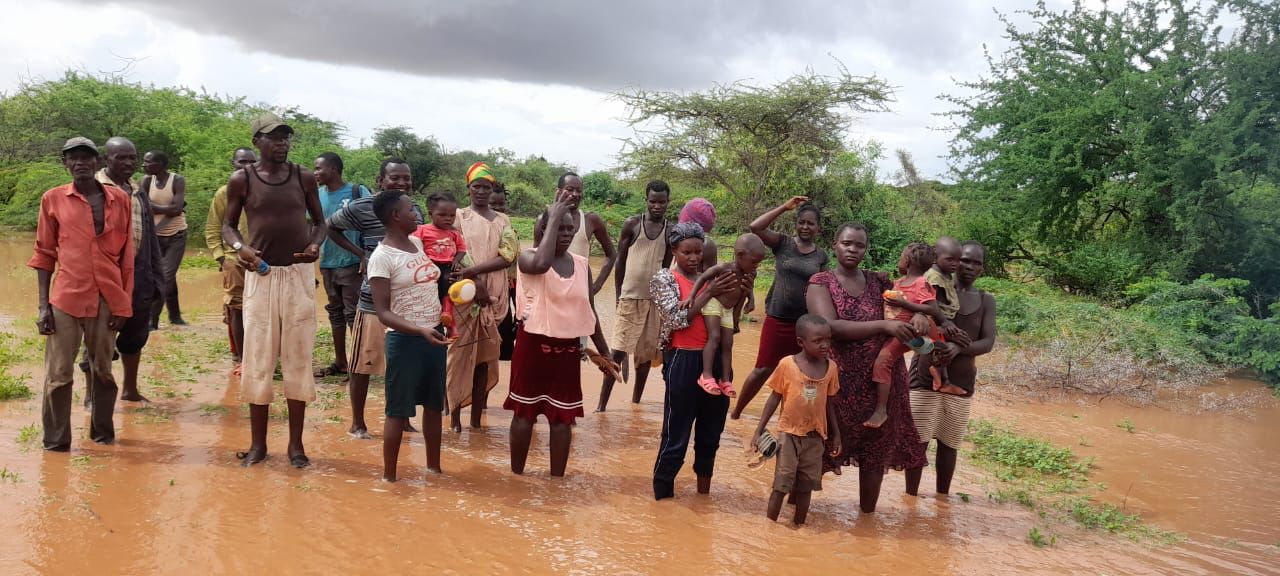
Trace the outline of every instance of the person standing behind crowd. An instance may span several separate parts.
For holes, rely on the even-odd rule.
[[[377,317],[367,276],[368,259],[386,234],[385,228],[372,208],[376,195],[349,202],[328,218],[329,238],[338,246],[361,258],[360,269],[366,276],[361,288],[357,311],[353,322],[351,352],[349,359],[349,392],[352,409],[352,423],[347,434],[358,439],[371,439],[364,419],[370,376],[384,374],[386,369],[385,346],[385,328]],[[393,157],[382,161],[377,182],[379,193],[392,190],[406,193],[412,189],[412,175],[409,165],[402,159]],[[419,226],[423,220],[423,215],[415,204],[411,209]],[[344,235],[350,230],[358,234],[358,246]],[[416,431],[407,420],[404,429],[411,432]]]
[[[514,349],[516,330],[514,314],[514,302],[516,294],[517,263],[513,261],[507,269],[508,277],[508,300],[509,304],[507,314],[499,325],[499,333],[501,340],[499,359],[507,361],[511,360]],[[507,215],[508,197],[505,185],[501,182],[496,182],[490,197],[490,206],[496,212]]]
[[[321,249],[320,269],[327,300],[325,308],[331,328],[335,359],[329,366],[315,373],[316,377],[347,374],[349,367],[346,349],[346,333],[353,325],[363,283],[360,257],[340,247],[332,239],[326,239]],[[368,190],[358,184],[342,181],[343,161],[337,153],[325,152],[315,159],[314,172],[319,188],[319,197],[326,220],[345,204],[370,195]],[[350,242],[358,240],[359,232],[347,231],[342,233]]]
[[[167,306],[171,325],[185,325],[180,309],[176,275],[182,261],[186,245],[187,227],[185,216],[185,179],[181,176],[168,171],[169,165],[168,155],[160,151],[151,151],[146,153],[143,160],[144,172],[148,175],[143,179],[142,187],[149,199],[155,222],[155,228],[161,251],[163,284],[161,288],[161,297],[151,306],[150,317],[152,330],[158,329],[161,310]]]
[[[704,259],[703,247],[705,235],[701,226],[695,223],[684,222],[672,227],[668,237],[673,253],[674,267],[656,272],[651,282],[652,297],[662,316],[661,339],[665,348],[663,372],[666,388],[661,441],[654,469],[653,486],[656,501],[674,497],[676,476],[683,465],[690,441],[694,443],[694,471],[697,477],[697,493],[709,494],[716,455],[726,419],[729,402],[726,396],[709,394],[696,383],[703,370],[703,350],[708,338],[707,327],[701,313],[714,296],[733,288],[737,282],[731,274],[722,275],[707,289],[694,296],[691,290],[701,270]],[[689,307],[681,307],[682,301],[692,297]],[[720,370],[715,366],[713,374],[720,378]]]
[[[159,299],[159,291],[162,284],[160,250],[149,203],[133,178],[138,160],[137,149],[129,139],[114,136],[106,141],[106,166],[97,172],[96,179],[102,184],[115,186],[126,192],[131,200],[132,219],[131,224],[133,245],[135,250],[133,291],[131,308],[135,312],[121,328],[116,338],[115,348],[119,352],[124,372],[120,399],[126,401],[147,402],[138,389],[138,375],[141,353],[148,341],[150,329],[148,315],[143,312],[150,310],[153,303]],[[88,373],[91,363],[86,349],[86,359],[81,366]],[[86,401],[92,400],[93,394],[86,395]]]
[[[233,371],[235,375],[240,376],[244,336],[244,327],[242,310],[245,278],[245,270],[237,263],[235,252],[222,236],[222,230],[227,204],[227,186],[224,184],[214,193],[207,216],[204,233],[206,245],[220,266],[223,290],[223,303],[224,321],[228,326],[230,349],[236,365]],[[234,171],[252,166],[257,160],[254,150],[246,147],[235,149],[231,162]],[[243,238],[248,235],[247,218],[242,218],[238,230]]]
[[[397,481],[397,461],[405,423],[414,416],[418,405],[424,406],[422,425],[426,446],[427,469],[440,474],[441,414],[445,402],[446,348],[449,342],[440,330],[441,308],[436,285],[442,278],[441,270],[429,258],[421,240],[411,235],[418,228],[414,203],[401,191],[384,191],[372,200],[374,212],[387,233],[368,260],[369,284],[379,322],[388,327],[385,339],[386,367],[385,395],[386,400],[383,449],[385,481]]]
[[[76,357],[82,343],[88,348],[93,381],[89,388],[94,397],[89,431],[90,439],[106,445],[115,442],[113,414],[118,389],[110,370],[115,334],[134,313],[132,306],[134,255],[132,239],[132,217],[129,196],[118,188],[97,182],[98,150],[91,140],[76,136],[62,146],[63,163],[74,182],[48,190],[41,197],[34,252],[27,265],[36,270],[38,285],[38,314],[36,323],[39,333],[45,336],[45,379],[42,406],[43,448],[52,451],[69,451],[72,437],[71,426],[72,382]]]
[[[666,239],[669,225],[666,214],[670,198],[670,187],[662,180],[653,180],[646,185],[646,212],[629,218],[623,224],[619,240],[618,261],[615,274],[616,316],[613,360],[625,368],[628,354],[633,358],[635,373],[632,398],[633,403],[640,402],[652,362],[658,353],[660,317],[649,290],[650,282],[657,271],[670,266],[672,258],[671,248]],[[605,375],[597,412],[605,412],[615,382],[611,376]]]
[[[575,228],[574,237],[569,252],[589,259],[591,239],[593,238],[600,244],[605,257],[604,263],[591,288],[592,294],[598,293],[608,279],[613,269],[617,255],[607,229],[607,225],[599,214],[580,210],[583,193],[583,186],[580,176],[572,172],[567,172],[558,179],[556,194],[557,199],[562,193],[569,195],[570,215],[574,222]],[[545,210],[537,222],[536,231],[548,228],[543,221],[547,215]],[[540,243],[540,234],[535,234],[534,243]]]
[[[510,434],[511,468],[514,473],[523,475],[532,438],[533,425],[540,414],[546,417],[550,427],[551,476],[564,477],[571,444],[573,426],[577,417],[584,416],[580,366],[581,338],[591,336],[600,355],[591,357],[603,373],[616,370],[609,359],[611,354],[600,327],[590,289],[590,272],[587,258],[567,251],[574,238],[574,222],[569,214],[571,192],[559,192],[541,225],[554,228],[540,231],[541,240],[536,248],[524,250],[519,257],[517,316],[521,321],[511,367],[510,392],[502,407],[513,412]]]
[[[263,461],[267,455],[267,427],[270,404],[273,397],[273,373],[278,361],[283,378],[283,390],[287,400],[289,423],[288,459],[296,469],[310,465],[302,442],[306,404],[316,398],[314,379],[311,368],[315,335],[315,290],[314,265],[326,232],[314,176],[302,167],[288,161],[293,129],[274,114],[264,113],[252,122],[251,129],[260,159],[256,164],[231,176],[228,183],[228,206],[222,234],[236,252],[239,262],[253,272],[247,274],[244,296],[245,342],[241,395],[249,403],[252,441],[249,450],[237,454],[245,467]],[[248,216],[248,244],[240,235],[238,227],[242,212]]]
[[[811,277],[827,267],[828,253],[816,244],[821,224],[821,212],[803,196],[796,196],[779,206],[765,213],[751,222],[750,229],[772,250],[775,260],[775,278],[766,296],[766,317],[760,331],[760,341],[755,367],[747,377],[731,414],[730,419],[738,419],[772,373],[780,360],[800,352],[796,336],[796,321],[807,312],[804,295]],[[782,214],[791,211],[796,211],[795,236],[790,236],[773,231],[771,227]]]
[[[954,302],[959,305],[954,318],[955,327],[963,332],[967,339],[951,339],[935,352],[935,363],[949,363],[950,382],[966,392],[961,395],[944,393],[933,389],[933,380],[920,360],[913,361],[909,375],[911,412],[924,452],[931,440],[937,440],[936,471],[936,493],[947,495],[956,467],[957,455],[967,427],[976,380],[976,357],[991,352],[997,337],[996,302],[993,296],[974,287],[974,282],[985,272],[985,249],[979,242],[969,241],[961,246],[959,266],[955,275],[956,287]],[[906,492],[917,496],[925,462],[906,471]]]
[[[488,392],[498,383],[498,362],[501,339],[497,328],[507,314],[509,303],[505,295],[507,288],[507,268],[516,257],[518,246],[515,234],[506,215],[494,211],[489,203],[496,180],[487,164],[478,161],[467,170],[466,180],[471,201],[469,206],[458,211],[456,227],[462,231],[473,264],[461,271],[460,278],[473,280],[476,285],[475,305],[458,307],[455,311],[456,344],[450,347],[448,357],[448,407],[451,414],[451,429],[456,433],[461,431],[461,409],[471,404],[470,426],[479,430]]]

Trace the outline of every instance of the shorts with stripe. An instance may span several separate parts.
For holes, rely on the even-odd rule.
[[[911,389],[910,394],[911,413],[921,441],[925,442],[934,439],[951,448],[959,449],[967,429],[967,423],[969,418],[972,398],[942,393],[926,389]]]

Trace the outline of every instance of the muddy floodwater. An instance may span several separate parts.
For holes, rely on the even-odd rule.
[[[1197,395],[1148,407],[1085,399],[1039,401],[978,391],[973,416],[999,419],[1095,460],[1090,482],[1105,484],[1097,498],[1140,514],[1152,525],[1186,536],[1180,544],[1160,545],[1087,529],[988,497],[998,482],[972,462],[965,446],[950,498],[934,496],[932,471],[926,471],[920,498],[905,496],[902,473],[888,474],[877,514],[858,514],[856,473],[827,476],[804,528],[790,527],[788,508],[776,524],[763,517],[774,465],[748,470],[743,448],[763,401],[726,429],[711,496],[697,496],[689,466],[681,472],[675,500],[653,502],[651,476],[662,418],[662,382],[654,370],[641,404],[630,404],[630,386],[618,385],[607,414],[588,413],[577,425],[567,478],[549,478],[545,423],[538,426],[526,476],[508,471],[508,413],[500,408],[507,386],[506,362],[482,429],[443,434],[443,475],[426,475],[422,437],[410,434],[401,452],[399,484],[382,483],[380,437],[383,405],[380,381],[375,380],[367,412],[375,441],[348,438],[349,408],[343,383],[333,378],[318,383],[320,398],[307,413],[308,470],[294,470],[284,457],[286,421],[273,409],[269,461],[252,469],[241,469],[233,453],[248,446],[248,421],[226,348],[218,275],[212,268],[185,268],[180,273],[182,302],[190,327],[162,327],[143,354],[142,390],[152,404],[117,404],[117,445],[100,447],[87,439],[88,414],[75,407],[75,439],[71,453],[45,453],[39,446],[41,340],[35,337],[36,275],[24,265],[31,252],[31,235],[9,233],[0,243],[0,317],[5,345],[21,356],[8,372],[28,375],[35,398],[0,403],[0,574],[407,574],[416,573],[475,574],[1279,574],[1280,565],[1280,406],[1256,381],[1227,379],[1206,389],[1211,394],[1253,399],[1239,410],[1203,412]],[[737,372],[745,375],[753,363],[759,324],[753,323],[738,337]],[[587,407],[598,399],[600,374],[583,365]],[[1033,526],[1052,534],[1055,542],[1040,549],[1027,541]],[[607,334],[612,334],[611,310],[601,307]],[[613,303],[611,285],[597,302]]]

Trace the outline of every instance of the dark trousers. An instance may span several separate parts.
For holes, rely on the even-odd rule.
[[[684,462],[690,440],[694,443],[694,473],[700,477],[713,475],[714,465],[730,402],[726,396],[709,394],[696,384],[702,370],[702,350],[677,350],[664,353],[663,374],[666,386],[661,443],[654,471],[654,482],[655,497],[659,499],[674,496],[674,481]],[[712,369],[716,377],[720,377],[719,365]]]
[[[161,254],[161,286],[159,286],[160,298],[157,298],[151,309],[151,325],[158,325],[161,312],[164,307],[168,307],[170,321],[181,318],[176,275],[181,263],[186,245],[187,231],[185,230],[171,236],[159,236],[158,241]]]

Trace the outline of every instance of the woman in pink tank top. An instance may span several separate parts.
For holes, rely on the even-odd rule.
[[[571,427],[584,413],[580,375],[581,338],[590,335],[600,354],[592,359],[606,374],[619,370],[610,359],[611,353],[601,331],[590,291],[590,274],[587,258],[567,252],[574,236],[574,222],[569,218],[567,194],[560,194],[541,226],[556,226],[556,234],[542,233],[537,248],[524,250],[517,258],[518,271],[516,305],[516,318],[519,323],[512,360],[510,390],[503,407],[514,412],[510,431],[511,465],[514,473],[523,474],[531,442],[533,425],[539,415],[546,416],[550,426],[551,476],[564,476],[571,442]]]

